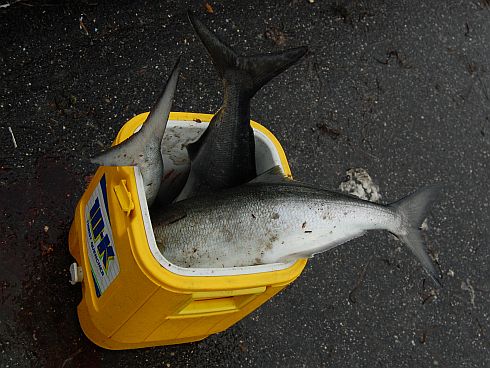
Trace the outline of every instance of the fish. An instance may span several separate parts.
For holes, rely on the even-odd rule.
[[[112,147],[108,150],[92,158],[90,162],[104,166],[138,166],[143,180],[145,196],[148,206],[152,205],[158,194],[164,172],[163,158],[161,152],[161,146],[178,81],[180,69],[180,56],[176,62],[161,94],[139,131],[124,141]]]
[[[329,250],[352,239],[360,237],[370,230],[386,230],[398,237],[413,253],[436,284],[440,285],[440,277],[423,244],[420,229],[430,207],[435,201],[442,187],[438,185],[424,187],[396,202],[386,205],[377,204],[348,195],[317,188],[286,178],[279,167],[275,167],[245,185],[202,195],[175,203],[153,214],[151,219],[157,246],[166,259],[180,267],[193,268],[218,268],[247,266],[276,263],[285,263],[312,256]]]
[[[273,53],[244,56],[238,54],[214,34],[196,17],[192,13],[188,12],[189,19],[196,33],[209,54],[218,73],[223,82],[224,90],[224,100],[222,105],[199,140],[187,146],[189,157],[191,161],[190,170],[186,184],[177,198],[177,201],[202,193],[231,187],[246,183],[256,177],[254,132],[250,125],[250,104],[253,97],[267,82],[297,62],[307,51],[307,47],[299,47]]]

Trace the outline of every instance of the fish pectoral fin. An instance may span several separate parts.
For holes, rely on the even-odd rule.
[[[293,179],[286,176],[283,171],[281,167],[278,165],[270,169],[259,175],[254,179],[248,182],[247,184],[266,183],[282,183],[286,182],[290,183],[294,181]]]

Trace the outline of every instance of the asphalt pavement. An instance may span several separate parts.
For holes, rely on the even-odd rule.
[[[489,0],[416,2],[410,1],[327,1],[313,0],[225,2],[133,1],[24,1],[0,0],[0,325],[0,367],[391,367],[482,367],[490,365],[490,61],[490,4]],[[445,183],[440,201],[432,208],[424,238],[443,277],[443,289],[436,289],[408,249],[386,232],[374,232],[311,259],[301,276],[291,286],[230,329],[197,343],[123,351],[108,351],[94,345],[83,335],[75,311],[81,297],[80,287],[68,284],[70,258],[67,237],[76,204],[96,168],[87,159],[110,145],[120,127],[134,115],[150,109],[179,53],[184,62],[173,111],[216,112],[223,98],[221,82],[185,16],[190,8],[212,29],[239,52],[250,54],[306,45],[310,48],[304,59],[263,88],[252,100],[252,117],[270,129],[284,146],[295,178],[328,189],[337,189],[349,168],[365,168],[380,189],[383,204],[397,200],[424,184]]]

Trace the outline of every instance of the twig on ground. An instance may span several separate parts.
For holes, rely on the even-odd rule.
[[[15,148],[17,148],[17,143],[13,132],[11,127],[9,125],[8,129],[11,135],[14,147]]]
[[[66,359],[63,362],[61,366],[61,368],[63,368],[71,361],[72,361],[75,356],[82,352],[82,348],[79,348],[76,352],[71,355]]]

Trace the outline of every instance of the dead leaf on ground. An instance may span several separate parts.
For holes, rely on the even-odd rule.
[[[268,28],[264,33],[265,38],[270,40],[274,42],[276,45],[281,46],[285,44],[287,40],[287,36],[286,35],[283,31],[278,28],[273,26],[273,27]]]
[[[330,137],[334,140],[336,140],[341,134],[341,130],[337,128],[333,128],[324,123],[319,123],[318,122],[317,127],[321,133]]]
[[[42,240],[40,245],[41,251],[41,255],[44,256],[51,254],[54,250],[54,246],[43,241]]]
[[[86,186],[88,187],[92,180],[94,176],[95,175],[88,175],[84,176],[84,181]]]
[[[214,10],[211,4],[207,2],[204,3],[204,8],[207,13],[209,14],[213,14],[214,12]]]

